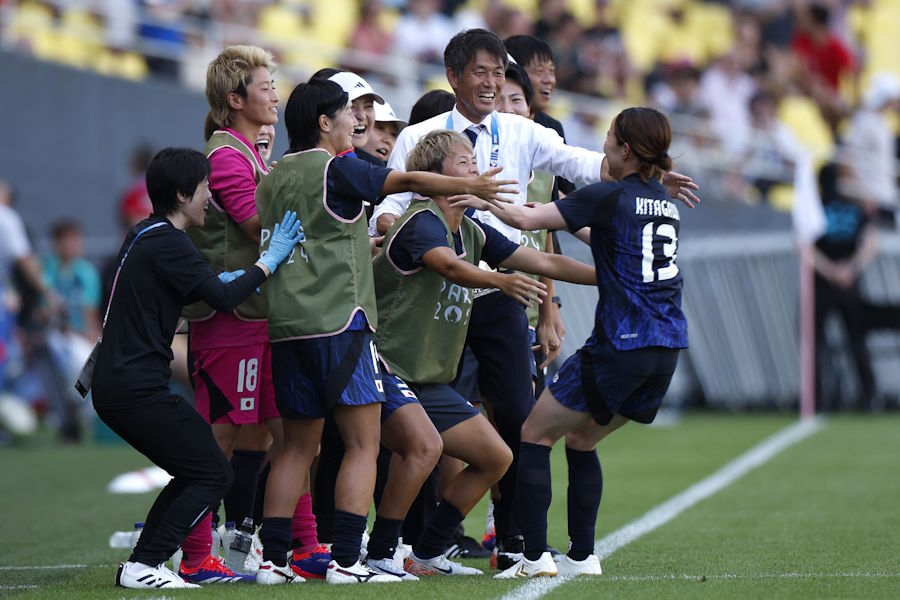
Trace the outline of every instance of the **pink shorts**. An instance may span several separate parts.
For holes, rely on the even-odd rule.
[[[271,347],[269,341],[244,346],[205,349],[193,351],[196,410],[210,423],[256,424],[280,417],[276,404],[272,379]]]

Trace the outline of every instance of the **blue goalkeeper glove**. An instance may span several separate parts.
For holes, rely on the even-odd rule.
[[[270,273],[274,273],[277,266],[289,257],[296,244],[306,239],[303,231],[301,222],[294,211],[287,211],[281,223],[275,225],[269,243],[268,250],[258,260],[267,267]]]
[[[226,284],[233,281],[241,276],[245,273],[245,269],[240,269],[235,271],[229,272],[223,272],[218,275],[219,280],[224,284]]]

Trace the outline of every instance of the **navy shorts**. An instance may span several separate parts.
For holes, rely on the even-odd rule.
[[[594,345],[586,345],[567,359],[548,387],[556,400],[568,408],[589,413],[599,425],[608,425],[614,414],[620,414],[629,419],[645,424],[653,421],[667,390],[676,366],[679,350],[660,347],[651,347],[625,351],[616,350],[607,340]]]
[[[382,379],[384,390],[385,402],[382,406],[381,417],[382,424],[398,409],[408,404],[419,404],[419,401],[415,393],[403,380],[392,374],[388,373],[383,362],[381,363],[382,373]]]
[[[323,418],[331,413],[335,405],[359,406],[385,402],[382,373],[378,362],[373,335],[367,330],[352,330],[325,337],[272,342],[272,370],[276,403],[282,418]]]
[[[438,432],[443,432],[462,422],[481,414],[476,408],[449,385],[441,384],[428,384],[414,387],[419,401]]]
[[[536,343],[536,329],[529,328],[528,336],[529,342],[529,350],[531,354],[531,375],[533,380],[537,380],[538,370],[537,371],[538,364],[538,355],[541,354],[540,349],[536,350],[532,350]]]

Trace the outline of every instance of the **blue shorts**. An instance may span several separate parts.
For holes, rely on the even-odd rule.
[[[396,376],[387,372],[383,363],[381,363],[382,377],[385,398],[385,402],[382,406],[381,417],[382,424],[398,409],[408,404],[419,404],[419,401],[415,393],[403,380]]]
[[[359,406],[376,403],[383,403],[385,399],[381,370],[379,366],[372,333],[367,330],[352,330],[326,337],[272,342],[272,370],[276,403],[282,418],[323,418],[331,413],[335,405]]]
[[[676,366],[679,350],[659,347],[651,347],[625,351],[616,350],[607,340],[598,344],[585,346],[567,359],[548,387],[556,400],[567,408],[589,413],[598,424],[607,425],[616,413],[629,419],[645,424],[653,421],[669,385]]]
[[[449,385],[441,384],[427,384],[419,386],[414,386],[419,401],[438,432],[443,432],[464,421],[476,416],[481,413],[476,408]]]

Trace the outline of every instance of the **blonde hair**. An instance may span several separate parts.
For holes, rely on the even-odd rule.
[[[271,73],[275,73],[276,67],[272,53],[257,46],[235,45],[226,48],[208,65],[206,85],[206,95],[210,110],[210,115],[215,123],[225,126],[231,125],[232,117],[232,110],[227,101],[228,94],[234,92],[246,98],[246,87],[251,81],[251,71],[263,66]]]
[[[426,171],[440,173],[444,161],[450,153],[453,145],[461,145],[473,151],[471,142],[465,135],[451,130],[440,129],[432,131],[424,136],[411,151],[407,158],[406,171]]]

